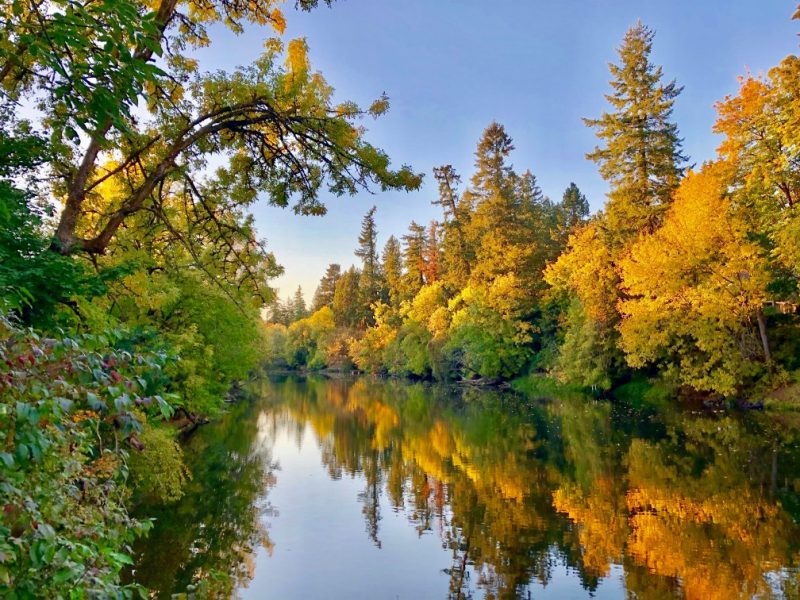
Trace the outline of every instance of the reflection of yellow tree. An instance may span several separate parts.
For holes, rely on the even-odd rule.
[[[512,597],[534,575],[546,580],[548,561],[548,552],[552,542],[552,508],[541,500],[547,496],[546,470],[528,455],[536,446],[533,427],[496,409],[485,411],[485,406],[467,407],[456,413],[437,401],[439,392],[423,386],[396,385],[361,379],[354,382],[317,383],[310,379],[298,393],[282,390],[281,396],[292,400],[285,404],[297,420],[309,423],[319,439],[328,470],[334,476],[342,471],[364,474],[366,488],[360,495],[369,535],[379,545],[379,495],[383,484],[393,505],[406,508],[409,518],[420,531],[436,531],[453,553],[453,566],[450,570],[453,597],[463,596],[467,565],[474,568],[490,597]]]
[[[624,484],[620,477],[619,458],[611,438],[612,434],[609,404],[588,402],[584,397],[563,397],[552,405],[551,410],[559,419],[564,447],[564,456],[571,468],[575,481],[563,477],[560,487],[553,492],[553,506],[558,512],[565,513],[576,526],[583,568],[590,576],[597,578],[605,576],[609,573],[610,565],[621,561],[627,526],[624,502]]]
[[[665,416],[654,440],[637,439],[618,425],[611,405],[568,396],[537,407],[487,392],[465,397],[440,388],[361,379],[354,382],[288,382],[279,389],[281,406],[273,412],[315,430],[330,476],[361,474],[366,482],[360,497],[369,536],[379,545],[380,497],[385,493],[393,506],[404,511],[420,533],[434,531],[452,553],[451,598],[467,598],[471,587],[480,586],[489,598],[515,598],[532,579],[548,582],[556,554],[577,568],[590,590],[616,563],[624,566],[627,591],[641,599],[770,597],[764,573],[778,574],[778,585],[790,586],[790,571],[798,551],[798,530],[776,500],[775,456],[791,460],[792,439],[766,436],[770,423],[762,425],[752,416],[750,429],[731,419]]]
[[[628,541],[628,551],[635,560],[655,573],[680,579],[686,598],[721,599],[771,597],[773,592],[764,576],[766,572],[783,568],[791,554],[790,537],[795,528],[778,503],[761,488],[754,488],[740,462],[746,457],[747,434],[729,420],[698,422],[694,428],[695,444],[709,437],[715,457],[696,474],[687,473],[689,465],[664,455],[672,448],[639,440],[631,444],[628,459],[630,487],[626,498],[631,517],[631,535]],[[739,454],[730,452],[730,446],[712,445],[721,438],[723,429],[731,429],[730,436],[739,439]]]

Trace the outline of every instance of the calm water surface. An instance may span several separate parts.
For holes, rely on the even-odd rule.
[[[287,378],[260,381],[253,401],[239,405],[218,422],[200,429],[185,449],[193,476],[183,500],[167,508],[141,507],[142,513],[157,517],[157,525],[139,549],[135,578],[163,598],[193,589],[201,596],[277,599],[619,598],[670,599],[800,598],[800,425],[794,416],[695,414],[685,411],[613,405],[577,396],[542,399],[497,392],[454,389],[367,379],[341,380]]]

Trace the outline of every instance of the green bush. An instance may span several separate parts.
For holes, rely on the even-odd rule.
[[[156,355],[137,354],[113,348],[121,336],[115,334],[46,338],[19,327],[0,315],[0,504],[5,508],[0,513],[0,598],[39,598],[130,597],[137,587],[119,585],[119,571],[130,563],[130,542],[149,527],[149,522],[132,519],[125,508],[129,493],[125,484],[129,448],[138,446],[142,427],[141,413],[157,418],[171,416],[171,406],[158,393],[165,357]]]

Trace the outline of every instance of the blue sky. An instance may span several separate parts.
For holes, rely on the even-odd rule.
[[[345,267],[358,260],[353,254],[362,216],[374,203],[381,246],[390,234],[402,235],[411,219],[424,224],[440,215],[430,202],[436,195],[431,168],[452,163],[466,181],[471,173],[474,148],[483,129],[494,119],[505,125],[517,146],[512,161],[519,170],[532,169],[545,193],[556,200],[572,180],[586,193],[594,211],[602,206],[607,187],[584,155],[596,145],[594,133],[582,124],[581,118],[598,116],[604,109],[609,77],[607,62],[616,60],[616,50],[626,29],[639,19],[657,31],[652,59],[663,66],[666,77],[684,86],[673,113],[692,161],[699,164],[712,157],[719,140],[710,130],[715,119],[714,103],[737,90],[737,77],[745,72],[762,73],[798,48],[798,22],[789,20],[797,1],[783,0],[672,0],[668,1],[502,0],[340,0],[331,7],[302,14],[287,8],[288,37],[306,36],[312,64],[336,89],[337,100],[351,99],[366,105],[385,91],[392,102],[388,115],[367,123],[369,141],[387,151],[396,166],[406,162],[427,176],[420,192],[363,194],[354,197],[325,199],[330,212],[324,217],[304,217],[260,203],[253,209],[259,231],[287,272],[274,283],[284,298],[301,284],[309,301],[328,262],[339,262]],[[202,68],[227,69],[253,61],[270,31],[253,27],[238,36],[220,28],[213,32],[214,44],[198,53]]]

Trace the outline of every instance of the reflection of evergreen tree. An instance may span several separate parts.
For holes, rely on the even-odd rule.
[[[287,379],[264,386],[259,407],[269,413],[274,428],[296,433],[298,443],[309,426],[314,430],[328,475],[364,478],[359,498],[368,537],[380,548],[381,501],[403,512],[419,533],[434,532],[451,554],[449,594],[453,600],[483,595],[497,600],[524,597],[532,581],[549,584],[556,568],[566,566],[575,571],[585,591],[595,592],[614,564],[622,565],[627,592],[645,600],[660,600],[681,595],[708,598],[770,597],[764,575],[770,570],[777,586],[792,590],[792,570],[800,553],[800,532],[785,507],[798,506],[798,427],[763,415],[708,417],[596,402],[569,393],[541,402],[506,392],[468,390],[376,380]],[[257,431],[241,406],[215,430],[208,428],[195,441],[195,478],[183,504],[167,512],[148,543],[163,550],[144,554],[140,567],[144,582],[164,590],[185,587],[201,569],[227,573],[233,578],[245,579],[248,552],[262,540],[257,517],[269,474],[268,458],[250,450]]]

